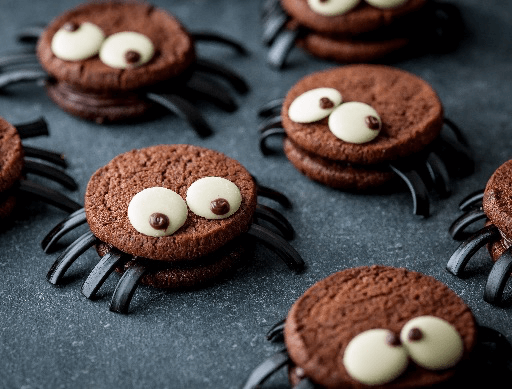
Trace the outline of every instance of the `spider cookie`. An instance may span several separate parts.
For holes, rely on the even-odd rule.
[[[7,65],[18,65],[24,62],[38,60],[44,70],[17,69],[0,75],[0,88],[19,81],[36,80],[45,80],[47,91],[51,99],[64,110],[79,117],[101,123],[132,119],[150,114],[158,107],[163,107],[183,117],[202,136],[210,135],[211,131],[209,125],[189,100],[204,99],[211,101],[227,111],[236,110],[236,104],[227,89],[203,75],[217,75],[229,82],[238,91],[243,93],[249,90],[244,80],[233,72],[213,62],[197,58],[194,42],[209,41],[218,42],[232,47],[242,54],[246,50],[237,43],[213,34],[191,34],[170,14],[164,10],[144,3],[113,1],[109,2],[89,2],[68,11],[57,17],[42,31],[29,30],[20,37],[26,40],[37,39],[37,55],[20,55],[0,58],[0,63]]]
[[[512,251],[511,247],[512,233],[512,160],[509,160],[499,167],[490,178],[484,190],[480,190],[470,194],[461,202],[460,209],[465,213],[451,224],[450,233],[454,239],[461,240],[465,239],[452,255],[447,265],[447,269],[454,275],[462,276],[467,263],[480,248],[487,245],[490,256],[494,263],[488,278],[484,291],[484,300],[495,305],[503,303],[503,292],[512,270]],[[467,233],[466,228],[480,220],[485,220],[485,226],[473,234]]]
[[[268,61],[273,67],[283,68],[287,55],[295,43],[314,56],[344,63],[371,62],[383,58],[407,48],[410,52],[419,51],[451,50],[460,38],[462,29],[462,22],[458,11],[453,5],[424,0],[328,0],[269,0],[265,3],[263,15],[263,41],[270,46]]]
[[[86,222],[90,230],[68,247],[55,262],[48,273],[48,280],[54,284],[59,282],[70,265],[89,247],[95,246],[101,258],[83,285],[82,292],[91,299],[112,271],[116,269],[123,274],[114,292],[110,309],[117,312],[127,312],[131,298],[139,282],[160,288],[199,287],[238,265],[250,239],[255,238],[271,248],[292,270],[301,270],[304,264],[303,260],[287,241],[293,236],[293,228],[280,212],[257,203],[257,195],[273,198],[285,206],[289,204],[282,194],[256,184],[253,178],[241,164],[219,152],[191,145],[160,145],[121,154],[97,171],[89,181],[85,197],[85,207],[71,215],[51,231],[43,241],[43,249],[48,252],[65,233]]]
[[[49,134],[45,121],[41,120],[35,122],[14,126],[0,117],[0,220],[6,219],[12,213],[20,196],[26,195],[30,197],[34,197],[60,208],[68,212],[76,211],[80,206],[60,192],[27,179],[27,175],[32,174],[47,178],[61,184],[67,189],[74,190],[78,187],[76,182],[59,167],[65,167],[66,163],[61,154],[33,147],[23,146],[21,140],[31,137]]]
[[[292,164],[302,173],[311,179],[335,188],[360,191],[382,187],[399,177],[407,183],[414,198],[414,214],[429,216],[429,203],[427,186],[433,183],[440,194],[446,195],[450,194],[449,167],[443,163],[443,159],[462,169],[471,170],[472,163],[467,153],[467,143],[459,129],[450,121],[444,118],[442,104],[432,87],[417,76],[399,69],[378,65],[350,65],[312,74],[302,79],[291,88],[285,99],[269,103],[260,113],[268,118],[261,126],[260,148],[264,154],[270,153],[266,138],[277,134],[284,135],[284,152]],[[459,142],[451,144],[440,135],[443,123],[447,123]]]
[[[314,284],[292,306],[285,321],[281,322],[269,332],[269,339],[284,339],[286,349],[266,361],[255,369],[245,384],[244,389],[257,388],[270,375],[284,365],[288,366],[289,377],[293,387],[308,388],[364,388],[369,387],[392,388],[442,387],[447,384],[455,385],[468,381],[473,368],[487,359],[499,369],[511,361],[511,347],[501,334],[487,328],[478,326],[468,306],[444,284],[429,276],[405,269],[382,266],[354,268],[338,272]],[[500,357],[480,347],[479,342],[495,342]]]

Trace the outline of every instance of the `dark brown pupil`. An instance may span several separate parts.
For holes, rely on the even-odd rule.
[[[125,53],[125,58],[127,63],[130,64],[134,64],[138,62],[140,60],[141,56],[139,52],[132,50],[130,50]]]
[[[166,230],[169,226],[169,218],[165,215],[161,213],[154,213],[150,215],[149,222],[151,226],[152,227],[157,230]]]
[[[213,200],[210,204],[210,208],[212,212],[216,215],[224,215],[228,213],[230,209],[230,207],[229,203],[226,199],[220,198]]]
[[[320,100],[320,107],[323,109],[329,109],[334,107],[334,105],[333,101],[326,97],[322,97]]]
[[[76,31],[79,27],[80,26],[76,23],[72,22],[67,22],[69,23],[64,24],[63,29],[67,31],[72,32]]]
[[[422,331],[418,328],[413,328],[409,331],[408,335],[408,339],[411,341],[416,341],[421,340],[423,336]]]
[[[393,333],[389,333],[386,337],[386,342],[389,346],[396,347],[401,345],[401,342],[400,337]]]
[[[374,116],[368,116],[365,118],[365,122],[368,128],[374,130],[380,130],[380,123],[378,119]]]

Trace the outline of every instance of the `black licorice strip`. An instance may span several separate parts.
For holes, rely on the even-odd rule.
[[[124,273],[116,286],[110,305],[110,311],[123,314],[128,312],[129,306],[140,280],[147,270],[145,266],[138,264],[128,268]]]
[[[267,63],[271,66],[276,69],[282,69],[290,52],[295,45],[295,43],[300,34],[299,29],[289,30],[291,29],[285,29],[280,31],[274,40],[267,54]]]
[[[67,167],[67,163],[63,154],[33,147],[23,146],[25,156],[30,158],[34,158],[46,161],[62,167],[64,168]]]
[[[236,111],[238,107],[235,101],[230,95],[229,91],[222,85],[206,79],[198,77],[192,77],[187,83],[184,88],[184,92],[190,94],[194,98],[201,98],[211,102],[227,112],[232,112]]]
[[[280,192],[271,188],[257,184],[257,195],[260,196],[268,198],[275,201],[285,208],[292,208],[292,204],[290,200],[289,200],[287,196]]]
[[[94,298],[97,292],[101,287],[109,276],[120,263],[123,262],[128,255],[116,249],[112,248],[105,254],[91,272],[83,283],[81,291],[84,296],[90,299]]]
[[[453,239],[458,240],[463,240],[468,238],[472,234],[466,232],[465,229],[477,221],[482,220],[487,218],[486,214],[481,207],[479,208],[474,208],[469,210],[454,221],[451,225],[449,229],[449,233]]]
[[[420,176],[414,168],[409,168],[405,167],[405,164],[399,166],[395,164],[390,164],[390,168],[405,182],[409,189],[412,196],[413,204],[413,214],[428,217],[429,215],[429,198],[426,186]]]
[[[73,212],[83,207],[73,200],[69,198],[63,194],[54,190],[24,179],[19,181],[17,188],[22,193],[37,197],[39,199],[47,203],[57,207],[67,212]]]
[[[295,233],[293,227],[290,223],[282,214],[275,210],[259,203],[256,207],[255,214],[256,218],[259,218],[268,221],[278,229],[286,240],[290,240],[293,239]]]
[[[200,72],[204,72],[208,74],[211,74],[219,76],[226,80],[235,90],[242,94],[244,94],[248,92],[250,88],[243,78],[235,72],[221,65],[211,61],[203,59],[198,59],[195,64],[195,69]]]
[[[459,209],[463,211],[466,211],[474,207],[481,207],[484,195],[484,189],[480,189],[478,190],[473,192],[463,198],[459,204]]]
[[[266,335],[266,339],[272,342],[279,342],[283,341],[283,333],[286,320],[287,319],[282,319],[271,327],[267,332]]]
[[[41,244],[44,252],[48,252],[52,250],[55,246],[55,245],[65,234],[79,226],[87,222],[86,217],[85,209],[81,208],[71,214],[66,218],[55,226],[44,238]]]
[[[243,45],[236,41],[230,38],[213,33],[207,32],[195,32],[190,34],[196,42],[204,42],[219,43],[230,47],[237,51],[240,55],[247,56],[250,54]]]
[[[47,80],[48,76],[46,72],[42,70],[35,70],[22,69],[18,70],[14,70],[6,73],[0,74],[0,89],[4,88],[11,85],[23,82],[33,82]]]
[[[24,168],[23,168],[26,173],[30,173],[45,177],[50,179],[62,185],[68,189],[72,190],[76,190],[78,187],[78,185],[74,179],[63,171],[45,163],[40,162],[31,160],[25,160],[24,163]]]
[[[498,259],[494,264],[488,277],[484,291],[484,300],[489,303],[494,305],[498,305],[502,303],[503,292],[512,270],[512,247],[509,247]]]
[[[290,358],[286,350],[282,350],[274,355],[267,359],[254,369],[245,383],[242,389],[255,389],[260,388],[262,383],[267,379],[274,373],[290,362]]]
[[[44,118],[40,118],[32,122],[23,123],[14,125],[21,139],[23,139],[40,136],[49,136],[48,126]]]
[[[441,197],[448,197],[451,193],[451,181],[446,166],[440,157],[434,152],[430,152],[425,162],[427,169],[432,180],[434,184],[435,189]]]
[[[279,114],[280,116],[281,109],[284,102],[284,98],[277,98],[279,99],[274,99],[263,105],[258,112],[259,116],[264,118],[274,116]]]

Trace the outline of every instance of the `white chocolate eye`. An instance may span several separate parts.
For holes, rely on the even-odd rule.
[[[344,353],[343,360],[345,368],[350,376],[357,381],[367,385],[378,385],[387,383],[392,381],[403,373],[407,367],[408,363],[408,356],[406,350],[400,345],[400,341],[397,335],[388,330],[382,329],[372,329],[359,334],[352,339],[347,346]]]
[[[358,4],[360,0],[308,0],[308,4],[311,9],[316,13],[327,16],[331,16],[338,15],[348,12]]]
[[[370,5],[378,8],[385,9],[390,8],[397,7],[404,4],[407,0],[364,0]]]
[[[459,333],[451,324],[440,318],[432,316],[421,316],[408,321],[401,331],[400,336],[403,345],[407,350],[410,357],[418,365],[430,370],[440,370],[449,368],[455,365],[462,358],[463,352],[463,342]]]
[[[128,208],[128,217],[133,227],[139,232],[145,235],[155,237],[160,237],[170,235],[180,228],[185,223],[188,212],[185,201],[175,192],[169,189],[161,187],[151,187],[143,190],[135,195],[130,202]]]
[[[79,25],[71,22],[62,26],[53,36],[51,44],[51,49],[54,55],[62,60],[75,61],[86,59],[96,55],[99,51],[101,46],[105,39],[103,31],[97,26],[89,22],[85,22]]]
[[[219,177],[204,177],[194,182],[187,190],[186,201],[191,211],[197,215],[209,219],[223,219],[228,217],[235,213],[239,208],[241,204],[242,198],[239,188],[232,182],[226,179]]]
[[[300,95],[291,103],[288,111],[288,115],[292,121],[299,123],[311,123],[322,119],[328,116],[335,108],[341,104],[342,100],[342,96],[338,90],[331,88],[317,88],[308,91]]]
[[[379,134],[382,124],[380,117],[376,111],[369,105],[359,102],[347,102],[335,109],[330,116],[328,123],[330,131],[338,138],[346,142],[360,144],[370,142]]]
[[[99,53],[100,59],[103,63],[111,67],[121,69],[140,66],[150,61],[154,54],[154,46],[150,39],[144,35],[136,32],[127,31],[114,34],[108,37],[103,44]]]

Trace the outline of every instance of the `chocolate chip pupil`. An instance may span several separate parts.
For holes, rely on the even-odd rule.
[[[74,31],[78,30],[79,26],[77,23],[71,22],[67,22],[63,27],[63,29],[70,32],[74,32]]]
[[[416,341],[421,340],[423,336],[422,331],[418,328],[413,328],[409,331],[408,335],[408,339],[411,341]]]
[[[125,53],[125,58],[127,63],[130,64],[134,64],[138,62],[140,60],[141,56],[139,52],[132,50],[130,50]]]
[[[396,347],[401,345],[401,342],[400,337],[393,333],[389,333],[386,337],[386,342],[389,346]]]
[[[320,107],[323,109],[329,109],[334,107],[334,102],[328,98],[326,97],[322,97],[320,100]]]
[[[374,116],[368,116],[365,118],[365,122],[368,128],[374,130],[380,130],[381,124],[380,126],[380,121]]]
[[[169,223],[169,218],[165,215],[161,213],[154,213],[150,215],[149,222],[151,226],[152,227],[157,230],[165,230],[169,227],[170,221]]]
[[[213,200],[210,204],[210,208],[212,212],[216,215],[224,215],[228,213],[230,209],[230,207],[229,203],[226,199],[220,198]]]

